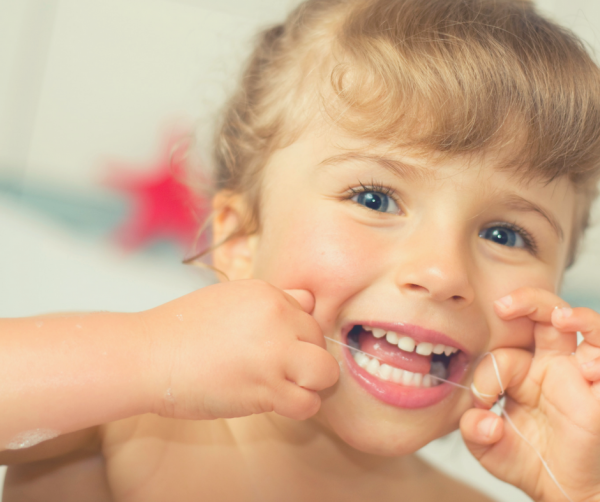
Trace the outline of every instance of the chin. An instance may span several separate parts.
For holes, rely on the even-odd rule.
[[[401,410],[386,404],[379,403],[367,396],[357,399],[343,387],[349,387],[343,378],[349,375],[342,375],[342,380],[335,387],[322,395],[323,399],[321,409],[315,419],[337,438],[358,451],[373,455],[392,457],[407,455],[414,453],[432,441],[448,434],[457,428],[462,413],[459,408],[464,412],[468,407],[467,403],[460,402],[446,403],[453,406],[450,410],[445,406],[435,406],[425,409],[409,409]]]

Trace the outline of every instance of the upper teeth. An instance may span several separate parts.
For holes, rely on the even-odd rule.
[[[402,351],[411,352],[416,351],[417,354],[427,356],[432,354],[444,354],[447,356],[458,352],[459,348],[448,346],[441,344],[434,344],[427,342],[418,343],[410,337],[405,335],[399,334],[393,331],[387,331],[379,328],[375,328],[368,326],[363,326],[363,329],[372,333],[375,338],[382,338],[385,336],[387,342],[393,345],[397,345]]]

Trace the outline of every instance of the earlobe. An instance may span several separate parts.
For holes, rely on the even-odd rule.
[[[231,280],[247,279],[252,277],[252,270],[254,254],[258,238],[256,234],[248,235],[245,228],[246,224],[247,206],[241,195],[225,192],[220,192],[213,198],[213,209],[214,213],[213,226],[213,244],[215,248],[213,254],[213,264],[216,269],[223,272]]]

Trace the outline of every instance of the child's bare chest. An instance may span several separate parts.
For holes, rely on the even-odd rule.
[[[308,476],[289,467],[295,452],[284,453],[272,442],[258,434],[253,439],[235,437],[224,421],[193,422],[162,419],[154,416],[146,416],[139,419],[134,427],[126,423],[116,425],[115,429],[107,433],[105,441],[105,453],[107,477],[115,502],[162,502],[167,499],[182,502],[205,500],[217,501],[264,502],[305,502],[317,500],[344,500],[350,502],[368,500],[365,495],[354,492],[344,493],[344,487],[330,484],[327,476]]]
[[[115,502],[161,502],[167,500],[182,502],[204,500],[261,500],[252,494],[252,483],[243,456],[217,422],[191,422],[162,419],[154,416],[145,416],[138,419],[134,428],[127,424],[117,424],[115,430],[109,430],[105,442],[105,456],[107,480]]]
[[[434,483],[419,483],[416,490],[394,481],[395,494],[381,484],[367,481],[349,490],[343,484],[353,485],[351,478],[340,484],[331,484],[329,478],[297,476],[295,470],[280,468],[287,462],[279,455],[265,455],[260,441],[240,445],[222,422],[192,422],[168,420],[149,415],[109,425],[105,430],[103,455],[90,456],[48,466],[41,478],[44,486],[35,487],[28,482],[23,496],[8,498],[5,502],[18,502],[22,500],[38,500],[67,502],[85,500],[93,493],[97,502],[163,502],[168,499],[182,502],[203,500],[226,501],[279,501],[300,502],[316,500],[343,500],[351,502],[371,499],[370,492],[377,492],[377,500],[440,500],[440,494],[445,493],[444,500],[483,500],[469,489],[465,490],[436,476]],[[44,496],[25,496],[34,494],[31,489]],[[61,493],[58,499],[50,497]]]

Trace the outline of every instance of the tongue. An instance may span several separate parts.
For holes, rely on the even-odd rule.
[[[376,357],[382,362],[394,367],[417,373],[427,374],[430,370],[431,360],[431,356],[425,356],[419,355],[414,352],[410,353],[402,350],[386,341],[385,338],[377,339],[370,332],[362,331],[359,336],[359,341],[360,349],[368,354]]]

